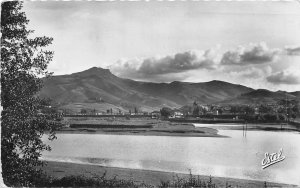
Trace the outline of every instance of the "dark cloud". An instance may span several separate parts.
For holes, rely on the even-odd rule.
[[[195,69],[202,68],[212,69],[214,64],[213,60],[208,59],[204,56],[198,56],[198,54],[191,52],[185,52],[183,53],[179,53],[174,56],[169,56],[161,58],[149,58],[144,60],[141,65],[138,71],[139,72],[145,74],[159,74],[172,73],[183,72],[189,70]]]
[[[296,84],[300,84],[300,80],[299,77],[294,74],[285,72],[283,71],[276,73],[270,76],[269,76],[266,78],[268,82],[270,82],[274,84],[292,84],[290,85]]]
[[[270,62],[273,62],[279,52],[279,50],[269,49],[265,43],[261,43],[253,45],[252,45],[246,48],[244,47],[240,47],[240,48],[233,51],[229,51],[225,53],[224,54],[221,60],[221,64],[226,65],[241,65],[258,64],[262,64]]]
[[[163,81],[163,78],[167,77],[162,75],[174,73],[180,73],[196,69],[215,69],[216,65],[215,61],[216,55],[215,50],[208,50],[206,51],[190,51],[176,54],[172,56],[167,56],[158,58],[156,57],[144,59],[122,60],[119,61],[110,67],[111,71],[119,76],[131,78],[157,78]]]
[[[285,50],[288,56],[289,55],[300,55],[300,46],[296,46],[298,47],[286,47]]]

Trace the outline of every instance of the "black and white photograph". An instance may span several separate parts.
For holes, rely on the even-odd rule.
[[[93,187],[148,188],[211,188],[300,187],[300,0],[280,1],[262,0],[250,1],[181,0],[165,1],[152,0],[136,1],[83,1],[26,0],[22,1],[1,1],[1,170],[0,187]]]

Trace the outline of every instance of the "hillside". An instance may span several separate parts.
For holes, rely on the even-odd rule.
[[[285,99],[289,99],[289,100],[293,99],[296,100],[300,100],[300,96],[299,94],[300,92],[290,92],[290,93],[283,91],[278,91],[274,92],[264,89],[259,89],[246,93],[242,94],[239,96],[232,99],[225,100],[219,103],[226,104],[258,104],[275,103],[280,100]]]
[[[107,69],[93,67],[93,68],[80,72],[68,75],[54,76],[48,79],[44,79],[44,86],[42,90],[39,94],[42,97],[46,97],[51,98],[54,102],[59,104],[63,108],[69,108],[77,111],[84,107],[103,111],[110,108],[124,110],[132,109],[137,106],[140,110],[151,111],[166,106],[176,108],[183,106],[194,101],[204,104],[214,103],[230,99],[240,96],[241,94],[248,93],[255,90],[244,86],[220,81],[215,81],[200,83],[175,82],[169,83],[155,83],[134,81],[134,80],[120,78],[114,75]]]
[[[297,97],[298,98],[300,98],[300,91],[294,91],[296,92],[292,92],[288,93],[290,94]]]

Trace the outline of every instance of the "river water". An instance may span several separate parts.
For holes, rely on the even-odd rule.
[[[152,170],[187,173],[190,168],[193,174],[210,175],[214,176],[238,178],[286,183],[300,185],[300,134],[295,132],[250,131],[247,131],[247,136],[243,137],[243,131],[237,130],[219,130],[219,134],[229,136],[229,138],[203,137],[182,137],[160,136],[107,135],[95,134],[57,134],[58,139],[51,142],[47,141],[46,136],[44,139],[52,148],[52,152],[44,152],[42,158],[46,160],[88,164],[94,164],[111,167],[115,167]],[[272,153],[277,152],[282,148],[285,160],[263,169],[262,168],[261,162],[266,152]],[[213,126],[215,125],[195,124],[197,126]],[[219,124],[218,127],[223,125]]]

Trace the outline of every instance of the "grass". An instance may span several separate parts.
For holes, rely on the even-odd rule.
[[[193,176],[191,173],[189,177],[190,178],[181,178],[178,176],[174,177],[174,179],[171,183],[171,181],[162,181],[160,185],[157,187],[162,188],[167,188],[171,187],[178,188],[188,188],[192,187],[203,188],[215,188],[217,187],[216,184],[215,185],[212,181],[211,175],[208,181],[201,180],[199,176]],[[226,186],[227,188],[227,185]]]
[[[133,125],[119,124],[115,125],[99,124],[72,124],[71,123],[70,128],[122,128],[120,129],[125,128],[133,128],[131,129],[138,128],[151,128],[154,126],[150,125]]]
[[[112,178],[108,179],[105,172],[102,176],[96,175],[93,177],[87,177],[82,175],[76,176],[72,175],[61,178],[53,178],[49,176],[44,176],[44,178],[37,180],[39,181],[34,184],[39,187],[100,187],[121,188],[119,187],[126,188],[151,188],[155,186],[144,183],[137,182],[132,180],[128,180],[118,179],[117,175]],[[172,182],[168,181],[163,181],[156,187],[162,188],[166,188],[170,187],[179,188],[195,187],[204,188],[213,188],[218,187],[212,182],[212,178],[209,179],[209,181],[202,180],[198,177],[194,176],[191,173],[189,179],[183,178],[179,178],[177,175]],[[226,187],[230,187],[230,185],[226,185]]]
[[[174,136],[215,136],[222,136],[218,135],[218,131],[212,128],[196,127],[190,123],[179,123],[160,120],[148,118],[147,117],[126,119],[125,117],[68,117],[64,117],[63,123],[66,125],[60,132],[67,133],[74,133],[113,134],[124,134],[122,135],[131,134],[139,135]]]
[[[94,173],[92,177],[87,177],[83,175],[73,175],[67,176],[60,178],[54,178],[45,174],[35,181],[35,186],[40,187],[98,187],[121,188],[119,187],[126,188],[152,188],[156,187],[163,188],[213,188],[220,187],[217,184],[213,183],[213,178],[210,176],[208,180],[201,179],[200,176],[193,175],[190,170],[189,177],[180,177],[177,175],[173,176],[173,180],[169,181],[161,181],[159,185],[156,186],[144,183],[143,181],[135,181],[132,179],[129,180],[119,179],[116,174],[113,178],[107,178],[106,171],[100,176]],[[238,185],[230,185],[227,181],[226,184],[221,187],[229,188],[230,187],[243,187]],[[264,181],[264,187],[267,187],[267,183]]]
[[[171,188],[169,187],[176,188],[213,188],[220,187],[215,184],[214,184],[211,176],[210,175],[209,180],[201,180],[200,176],[193,175],[191,172],[191,170],[189,170],[190,172],[188,177],[186,178],[182,178],[177,175],[173,177],[173,181],[161,181],[160,185],[157,186],[160,188]],[[233,186],[226,182],[225,186],[221,186],[227,188],[228,188]],[[239,187],[238,185],[234,187]],[[266,181],[265,184],[266,186]]]
[[[148,184],[136,182],[132,180],[128,180],[118,179],[116,175],[112,178],[107,178],[106,176],[106,172],[101,176],[100,176],[96,174],[95,173],[93,177],[88,177],[81,175],[76,175],[78,176],[73,175],[67,176],[60,178],[54,178],[45,174],[43,174],[43,176],[36,180],[35,185],[37,187],[100,187],[119,188],[138,188],[142,187],[149,188],[154,186]]]

